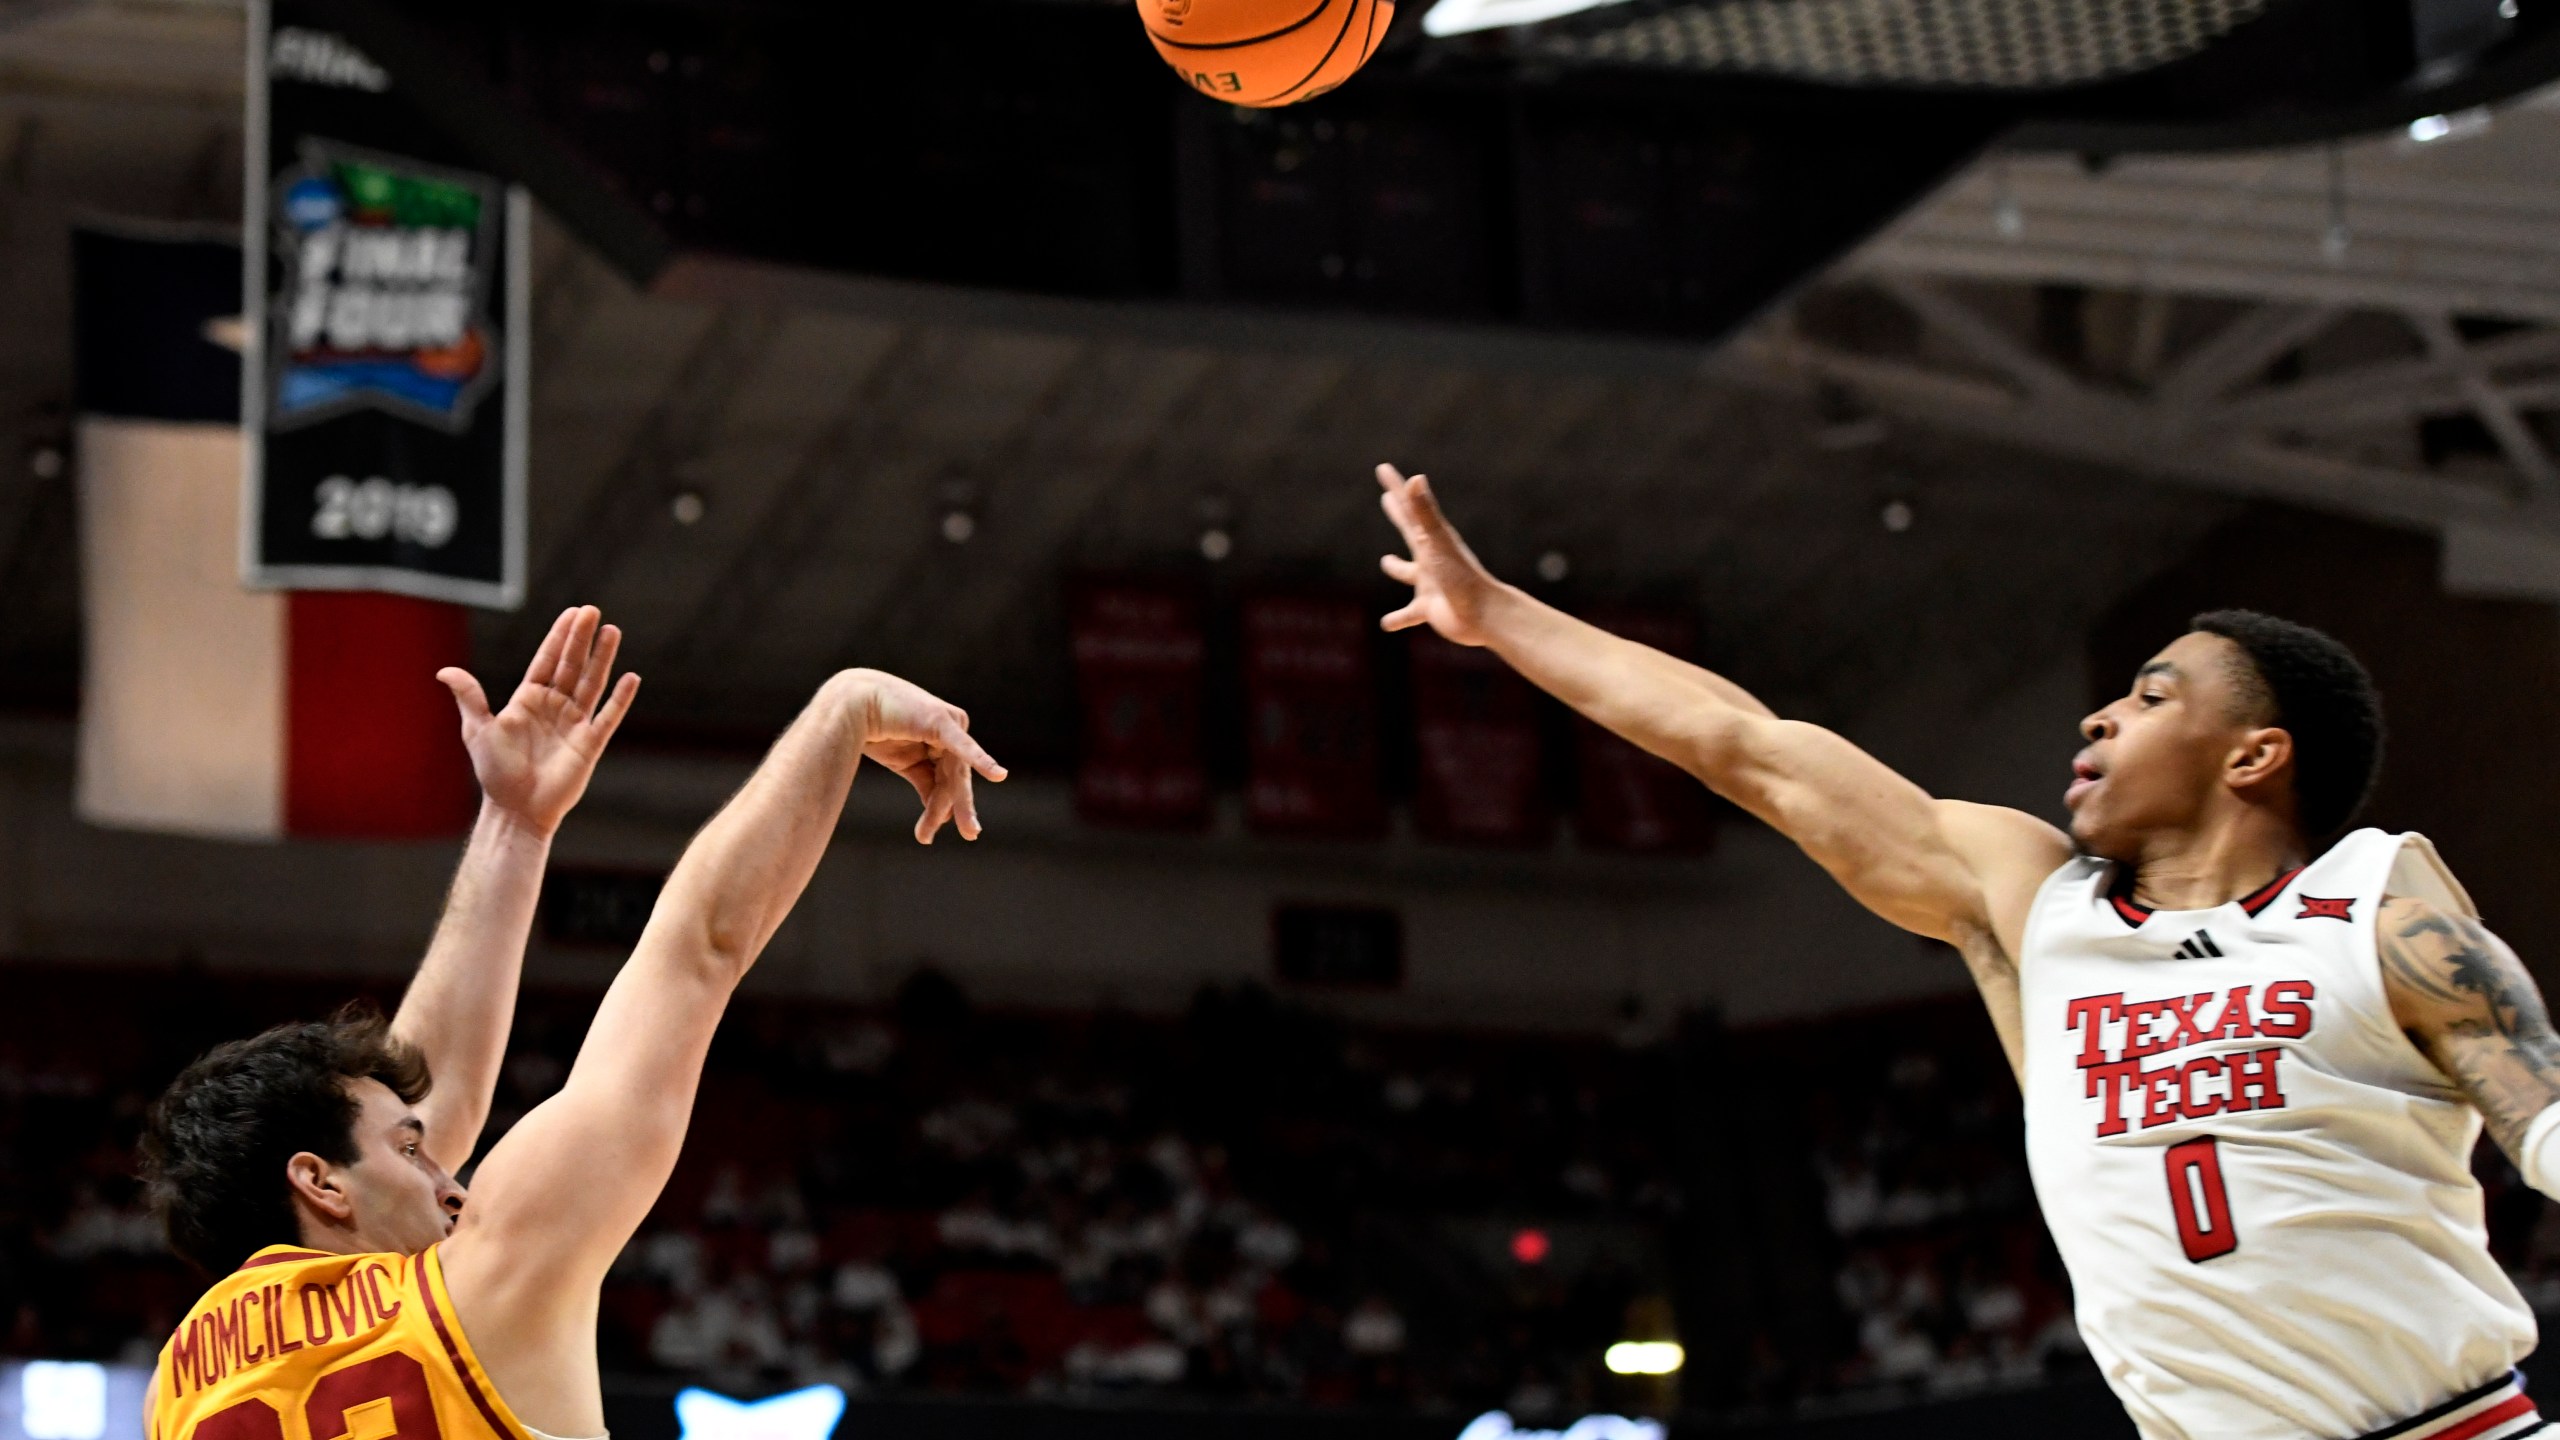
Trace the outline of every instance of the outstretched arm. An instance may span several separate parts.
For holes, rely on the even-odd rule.
[[[731,994],[797,900],[835,831],[850,782],[865,755],[901,773],[924,799],[916,837],[926,844],[947,820],[972,840],[979,834],[971,772],[999,781],[1005,772],[967,735],[965,713],[894,677],[854,670],[828,682],[743,787],[693,841],[670,876],[638,946],[608,990],[564,1087],[512,1130],[484,1161],[443,1260],[458,1316],[499,1388],[527,1425],[558,1435],[593,1435],[603,1430],[593,1341],[598,1288],[610,1264],[652,1208],[679,1155],[707,1048]]]
[[[459,1171],[475,1150],[505,1054],[523,961],[553,835],[588,784],[596,764],[637,694],[638,676],[626,675],[607,692],[621,633],[593,607],[573,607],[556,620],[506,707],[493,715],[479,683],[465,671],[448,668],[436,677],[455,693],[464,741],[483,792],[482,808],[455,876],[435,936],[394,1018],[394,1034],[425,1054],[434,1088],[418,1108],[429,1153],[447,1171]]]
[[[2420,898],[2387,896],[2377,919],[2377,943],[2386,990],[2396,1019],[2412,1040],[2479,1109],[2491,1137],[2537,1187],[2550,1191],[2556,1178],[2528,1141],[2536,1120],[2560,1101],[2560,1042],[2536,983],[2512,949],[2471,916]]]
[[[1995,916],[2022,911],[2034,889],[2071,851],[2054,827],[2019,812],[1937,799],[1836,734],[1812,724],[1783,720],[1732,681],[1582,622],[1492,577],[1441,512],[1427,480],[1381,465],[1382,504],[1411,551],[1381,561],[1387,575],[1416,587],[1412,601],[1384,619],[1390,631],[1428,624],[1456,643],[1490,647],[1532,682],[1602,726],[1682,768],[1794,841],[1866,907],[1905,929],[1960,945],[1992,929]]]
[[[1940,800],[1828,729],[1778,718],[1740,685],[1567,615],[1492,577],[1443,514],[1427,480],[1381,464],[1382,505],[1410,552],[1381,558],[1386,574],[1415,588],[1413,599],[1382,622],[1391,631],[1428,624],[1454,643],[1492,648],[1525,677],[1606,729],[1678,765],[1797,844],[1861,904],[1896,926],[1949,943],[1964,956],[2015,1072],[2024,1073],[2016,955],[2034,890],[2072,852],[2068,841],[2051,826],[2015,810]]]

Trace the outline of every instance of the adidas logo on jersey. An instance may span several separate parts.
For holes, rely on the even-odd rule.
[[[2175,952],[2178,958],[2200,959],[2205,958],[2223,958],[2223,954],[2208,930],[2199,930],[2179,946]]]

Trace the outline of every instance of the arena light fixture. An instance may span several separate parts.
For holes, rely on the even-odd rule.
[[[740,1401],[700,1387],[688,1387],[675,1397],[674,1405],[680,1428],[679,1440],[829,1440],[844,1413],[847,1401],[846,1392],[833,1384],[819,1384],[752,1402]]]
[[[106,1366],[84,1361],[29,1361],[20,1372],[18,1425],[26,1440],[101,1440],[108,1430],[109,1374]]]
[[[1679,1343],[1668,1341],[1622,1341],[1610,1346],[1604,1356],[1605,1365],[1613,1374],[1635,1376],[1661,1376],[1677,1373],[1685,1364],[1685,1351]]]
[[[1545,21],[1620,2],[1616,0],[1443,0],[1424,17],[1423,30],[1436,37]]]
[[[2487,107],[2474,107],[2466,110],[2422,116],[2410,122],[2406,128],[2406,139],[2414,145],[2427,145],[2450,139],[2466,138],[2483,132],[2492,126],[2491,115]]]
[[[1666,1430],[1661,1421],[1604,1414],[1585,1416],[1559,1429],[1520,1428],[1506,1411],[1492,1411],[1477,1417],[1458,1435],[1458,1440],[1665,1440]]]

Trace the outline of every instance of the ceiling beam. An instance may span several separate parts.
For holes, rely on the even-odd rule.
[[[594,600],[648,527],[657,521],[682,469],[705,452],[733,398],[747,381],[782,321],[778,313],[764,306],[743,306],[720,309],[698,336],[638,424],[618,464],[592,487],[532,574],[531,595],[511,623],[503,653],[529,652],[561,608]],[[560,313],[546,311],[547,318],[560,322]]]

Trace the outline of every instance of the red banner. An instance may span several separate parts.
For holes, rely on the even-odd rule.
[[[1595,850],[1666,854],[1703,852],[1712,844],[1716,803],[1712,794],[1687,772],[1644,751],[1588,721],[1577,721],[1578,802],[1575,828],[1583,844]],[[1584,616],[1605,630],[1685,659],[1694,645],[1694,628],[1684,617],[1658,612],[1612,610]]]
[[[1546,840],[1551,827],[1542,784],[1538,692],[1490,650],[1455,645],[1426,630],[1416,630],[1410,652],[1418,763],[1416,817],[1418,831],[1430,840],[1531,847]]]
[[[1380,792],[1374,686],[1369,658],[1373,620],[1358,601],[1269,594],[1244,605],[1242,659],[1249,720],[1246,813],[1250,826],[1265,833],[1334,836],[1376,835],[1384,830],[1385,810]]]
[[[1209,818],[1208,783],[1202,740],[1205,638],[1197,596],[1180,587],[1139,582],[1093,582],[1078,586],[1070,596],[1070,625],[1081,718],[1081,749],[1075,791],[1078,814],[1094,822],[1167,828],[1198,828]]]

